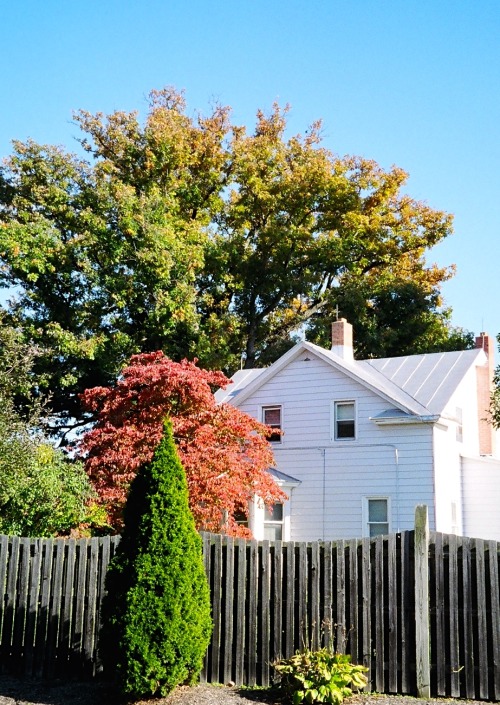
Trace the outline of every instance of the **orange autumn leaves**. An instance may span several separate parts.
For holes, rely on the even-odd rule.
[[[228,378],[221,372],[203,370],[191,361],[173,362],[160,351],[133,356],[113,387],[98,387],[84,391],[82,398],[84,406],[96,415],[97,420],[93,428],[85,434],[78,448],[85,457],[86,468],[113,525],[119,526],[121,510],[131,481],[142,464],[150,461],[162,435],[163,421],[167,416],[171,419],[178,452],[186,472],[189,490],[190,506],[199,529],[243,536],[248,535],[248,530],[235,523],[234,512],[247,511],[249,501],[257,494],[267,505],[286,497],[267,472],[274,462],[270,446],[266,439],[269,429],[248,415],[227,404],[217,404],[212,393],[215,389],[229,384]]]

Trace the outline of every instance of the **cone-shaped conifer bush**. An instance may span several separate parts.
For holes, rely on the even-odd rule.
[[[107,576],[107,597],[104,604],[100,648],[105,674],[116,678],[122,692],[135,696],[165,695],[180,683],[192,683],[199,674],[211,634],[210,597],[202,560],[201,543],[188,504],[188,491],[184,471],[177,454],[172,435],[171,425],[167,421],[163,439],[150,463],[141,468],[131,486],[125,510],[123,535]]]

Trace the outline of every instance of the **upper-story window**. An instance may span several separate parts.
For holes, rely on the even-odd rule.
[[[273,406],[266,406],[262,408],[262,422],[273,429],[277,429],[268,438],[269,441],[277,443],[281,442],[282,438],[282,434],[280,432],[282,429],[282,407],[278,404]]]
[[[355,401],[338,401],[334,403],[334,423],[333,436],[334,440],[351,440],[356,438],[356,430]]]

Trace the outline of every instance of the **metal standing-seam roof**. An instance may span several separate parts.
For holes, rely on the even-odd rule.
[[[485,354],[480,348],[462,351],[414,355],[401,357],[367,360],[359,361],[359,365],[376,371],[382,375],[425,407],[432,414],[441,414],[456,388],[463,379],[467,371]]]
[[[240,400],[246,397],[303,351],[309,351],[390,401],[403,412],[420,417],[440,415],[443,411],[450,398],[468,370],[478,362],[483,363],[487,358],[481,349],[452,352],[436,353],[389,358],[362,360],[351,360],[342,358],[332,351],[303,340],[269,367],[240,370],[232,377],[233,384],[223,390],[216,392],[217,402],[231,402],[237,405]]]

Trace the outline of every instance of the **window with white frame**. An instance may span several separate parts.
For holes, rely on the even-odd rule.
[[[264,514],[264,539],[274,541],[283,539],[283,526],[284,518],[283,503],[275,503],[270,507],[265,507]]]
[[[334,440],[352,440],[356,438],[356,421],[355,414],[356,410],[354,401],[335,401],[333,407],[334,424],[333,435]]]
[[[364,534],[371,537],[382,535],[390,532],[389,505],[389,498],[385,497],[369,497],[365,499],[364,515],[365,517],[365,529]]]
[[[282,435],[280,432],[282,429],[282,409],[281,405],[275,405],[273,406],[266,406],[262,408],[262,422],[274,430],[267,439],[270,441],[276,443],[280,443],[282,440]]]

